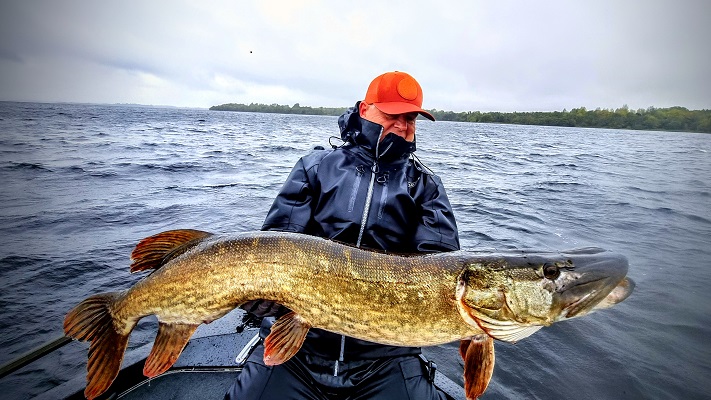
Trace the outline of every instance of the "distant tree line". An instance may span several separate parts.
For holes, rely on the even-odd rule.
[[[229,103],[210,107],[210,110],[225,111],[253,112],[268,113],[298,114],[305,115],[320,115],[339,116],[345,112],[346,108],[334,108],[302,106],[298,103],[297,103],[292,106],[273,104],[268,105],[264,104],[252,103],[248,105],[233,103]]]
[[[689,110],[683,107],[659,108],[650,107],[646,109],[631,110],[626,106],[613,110],[604,109],[588,110],[584,107],[571,109],[570,111],[538,112],[514,112],[510,113],[492,112],[468,112],[456,113],[449,111],[431,110],[437,120],[468,122],[479,122],[530,125],[607,128],[620,129],[701,132],[711,133],[711,110]]]
[[[645,130],[653,130],[699,132],[711,133],[711,110],[689,110],[683,107],[660,108],[650,107],[646,109],[631,110],[626,106],[613,110],[604,109],[588,110],[584,107],[561,111],[545,112],[462,112],[458,113],[433,109],[429,110],[437,120],[446,121],[496,123],[511,124],[580,127]],[[297,103],[292,106],[273,104],[269,105],[253,103],[249,105],[232,103],[211,107],[209,110],[297,114],[340,116],[347,108],[333,108],[301,106]]]

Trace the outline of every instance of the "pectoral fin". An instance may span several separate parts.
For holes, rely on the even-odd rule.
[[[199,325],[188,324],[171,324],[160,322],[159,329],[153,347],[145,363],[143,371],[144,375],[150,378],[157,376],[169,369],[176,361],[192,335]]]
[[[494,344],[493,338],[484,334],[472,336],[471,340],[462,340],[460,343],[460,354],[464,361],[464,373],[465,393],[467,400],[474,400],[484,393],[488,385],[493,373],[495,361]]]
[[[274,324],[271,329],[271,333],[267,336],[264,342],[264,363],[269,366],[282,364],[295,355],[301,347],[310,327],[311,329],[311,324],[295,312],[291,312],[279,318]]]

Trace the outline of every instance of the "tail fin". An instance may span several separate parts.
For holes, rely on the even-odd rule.
[[[191,248],[201,240],[212,235],[211,233],[197,230],[184,229],[167,231],[151,236],[140,241],[132,252],[131,257],[133,261],[130,267],[130,272],[132,273],[149,269],[156,269]]]
[[[66,335],[75,339],[85,341],[91,341],[89,352],[87,370],[87,385],[84,393],[87,399],[93,399],[108,389],[118,374],[127,344],[130,331],[124,335],[118,332],[115,327],[108,307],[120,296],[119,292],[94,295],[84,300],[67,314],[64,321],[64,331]]]

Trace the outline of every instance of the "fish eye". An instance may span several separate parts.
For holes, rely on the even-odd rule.
[[[553,280],[557,279],[560,275],[560,269],[557,265],[548,263],[547,263],[543,265],[543,274],[546,279]]]

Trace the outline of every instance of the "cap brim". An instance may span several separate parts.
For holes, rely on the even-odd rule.
[[[380,103],[373,103],[379,110],[387,114],[402,114],[407,113],[416,112],[428,119],[435,122],[435,119],[430,113],[415,105],[409,103],[399,102],[382,102]]]

